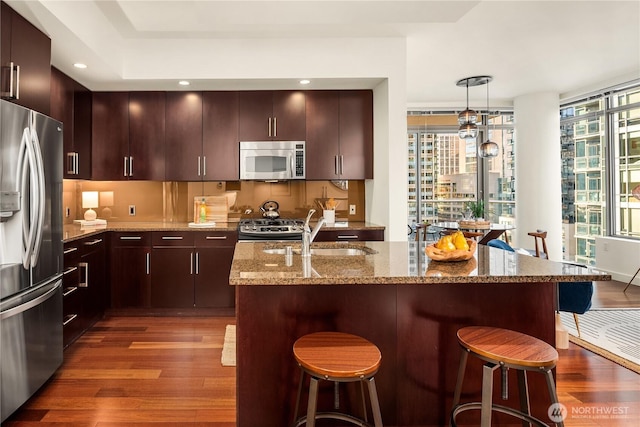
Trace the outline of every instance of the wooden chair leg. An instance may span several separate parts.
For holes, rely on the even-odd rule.
[[[576,326],[578,337],[581,337],[580,331],[579,324],[578,314],[577,313],[573,313],[573,315]]]
[[[626,293],[627,290],[635,278],[640,272],[640,268],[638,268],[638,269],[634,275],[626,286],[624,290],[623,289],[623,293]]]

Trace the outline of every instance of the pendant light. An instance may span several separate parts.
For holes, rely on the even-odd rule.
[[[458,115],[458,119],[459,129],[458,133],[460,138],[466,140],[472,140],[476,138],[478,131],[476,123],[477,119],[477,113],[469,108],[469,85],[470,77],[457,82],[458,86],[466,85],[466,109]]]
[[[487,98],[486,121],[486,129],[487,137],[486,141],[482,143],[478,149],[479,156],[483,158],[497,157],[499,149],[498,144],[494,142],[489,139],[489,84],[490,80],[487,80]]]

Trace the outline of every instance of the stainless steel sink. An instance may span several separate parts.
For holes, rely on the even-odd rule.
[[[318,256],[357,256],[368,255],[376,252],[372,250],[365,248],[311,248],[311,254]],[[264,253],[270,254],[274,254],[285,255],[285,248],[268,248],[263,250]],[[293,248],[293,254],[301,254],[301,249],[297,248]]]

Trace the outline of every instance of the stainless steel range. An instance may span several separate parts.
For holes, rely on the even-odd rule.
[[[240,221],[238,228],[238,239],[243,240],[264,241],[301,240],[303,231],[304,220],[300,219],[268,218],[262,218],[258,219],[244,219]]]

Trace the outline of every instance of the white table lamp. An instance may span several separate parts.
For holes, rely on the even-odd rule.
[[[99,195],[98,191],[88,191],[86,192],[82,192],[82,206],[84,209],[88,209],[84,214],[84,219],[87,221],[96,221],[97,215],[93,208],[97,208],[99,205]]]

